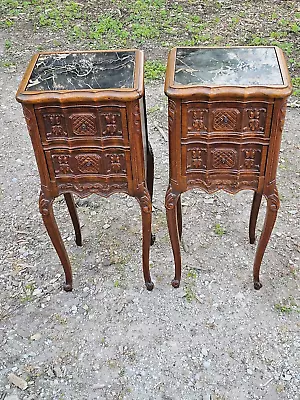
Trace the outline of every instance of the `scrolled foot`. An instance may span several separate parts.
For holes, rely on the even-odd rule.
[[[174,288],[178,288],[180,285],[180,280],[173,279],[171,283]]]
[[[156,237],[155,235],[151,233],[151,239],[150,244],[151,246],[155,243]]]
[[[75,241],[77,245],[78,246],[82,246],[82,240],[81,236],[76,236]]]
[[[154,283],[151,281],[149,282],[145,282],[146,287],[148,291],[152,291],[154,287]]]
[[[257,290],[261,289],[262,285],[259,281],[254,281],[254,289]]]
[[[63,286],[64,291],[68,292],[72,291],[73,287],[72,289],[72,284],[65,283]]]

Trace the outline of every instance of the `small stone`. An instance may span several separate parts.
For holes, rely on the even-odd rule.
[[[110,226],[110,224],[107,224],[107,223],[103,225],[103,229],[105,229],[105,230],[109,228]]]
[[[210,394],[204,394],[203,396],[203,400],[211,400],[211,398]]]
[[[89,287],[84,287],[83,290],[83,292],[88,292],[90,290]]]
[[[43,293],[42,289],[36,288],[38,289],[34,289],[34,291],[32,293],[33,296],[38,296],[38,297],[42,295]]]
[[[53,368],[54,373],[57,378],[61,378],[63,377],[63,373],[59,365],[55,365]]]
[[[73,305],[71,309],[72,313],[76,313],[77,311],[77,306],[75,305]]]
[[[86,311],[90,310],[89,309],[89,306],[85,304],[81,307]]]
[[[252,375],[253,373],[253,371],[252,370],[248,368],[247,370],[247,374]]]
[[[96,211],[93,210],[93,212],[92,210],[90,214],[93,216],[95,216],[97,214]]]
[[[207,204],[213,204],[214,203],[214,199],[212,198],[208,199],[204,199],[204,203]]]
[[[289,374],[282,374],[282,379],[285,381],[290,381],[292,378],[293,377]]]
[[[206,348],[202,348],[201,353],[204,354],[202,355],[206,357],[208,354],[208,350]]]
[[[39,333],[37,333],[33,335],[29,338],[33,341],[37,341],[41,339],[42,335]]]
[[[205,369],[209,369],[211,365],[211,361],[209,360],[203,362],[203,366]]]
[[[93,389],[103,389],[105,386],[105,384],[94,384],[93,387]]]
[[[27,382],[22,378],[19,377],[12,373],[8,375],[8,378],[9,382],[10,382],[22,390],[25,390],[28,386]]]

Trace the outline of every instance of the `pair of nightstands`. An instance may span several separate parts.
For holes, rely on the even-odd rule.
[[[21,102],[34,149],[41,179],[40,211],[50,237],[64,268],[66,279],[65,290],[72,290],[72,276],[70,263],[53,214],[52,204],[55,197],[64,194],[75,231],[77,244],[82,245],[80,227],[72,194],[82,197],[95,193],[105,197],[117,192],[123,192],[137,199],[141,207],[143,231],[143,271],[147,290],[153,290],[149,269],[149,249],[154,240],[151,231],[151,218],[154,168],[152,151],[148,140],[143,77],[143,53],[138,50],[60,53],[42,53],[33,57],[18,91],[17,100]],[[191,188],[198,187],[209,193],[222,189],[232,193],[251,188],[254,192],[250,223],[250,242],[254,243],[256,222],[262,196],[267,197],[267,213],[254,264],[254,288],[260,289],[259,268],[276,218],[279,202],[275,178],[287,98],[291,92],[291,84],[281,49],[270,47],[248,48],[189,48],[173,49],[169,56],[165,88],[168,97],[170,180],[166,196],[166,207],[169,232],[175,261],[175,277],[172,283],[175,288],[179,286],[181,274],[180,242],[182,227],[180,195]]]

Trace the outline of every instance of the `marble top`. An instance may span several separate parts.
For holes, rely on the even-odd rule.
[[[178,48],[176,55],[175,75],[174,79],[176,84],[195,86],[208,85],[235,86],[239,85],[244,86],[282,85],[283,81],[275,49],[274,47],[246,47],[244,48]]]
[[[100,89],[119,88],[132,88],[134,81],[135,51],[123,51],[121,52],[89,52],[71,53],[49,54],[41,54],[37,60],[26,87],[26,91],[45,91],[68,90]]]

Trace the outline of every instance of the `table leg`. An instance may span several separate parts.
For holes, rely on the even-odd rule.
[[[39,204],[40,212],[42,216],[44,223],[50,238],[55,248],[64,269],[66,283],[64,285],[64,291],[72,291],[72,274],[70,262],[63,243],[53,212],[53,202],[54,198],[50,197],[46,197],[43,191],[41,191],[39,200]]]
[[[151,238],[151,229],[152,207],[151,198],[147,188],[144,186],[142,195],[138,196],[137,199],[139,202],[141,208],[142,220],[142,233],[143,237],[142,239],[143,243],[142,248],[143,270],[144,277],[145,283],[147,290],[151,291],[153,289],[154,285],[151,280],[149,264],[149,258]]]
[[[262,286],[259,280],[259,276],[260,268],[262,260],[266,247],[268,243],[276,220],[277,214],[280,204],[277,188],[275,188],[273,193],[267,197],[267,209],[264,224],[263,230],[259,241],[255,257],[254,265],[253,269],[253,273],[254,289],[259,290]]]
[[[166,194],[165,204],[167,217],[168,228],[175,264],[175,276],[172,281],[172,285],[174,288],[178,288],[180,284],[181,276],[181,265],[180,242],[180,236],[178,220],[177,221],[179,208],[178,205],[178,201],[181,193],[174,192],[170,184]]]
[[[177,206],[176,204],[177,212],[177,224],[179,236],[180,241],[182,237],[182,212],[181,199],[181,195],[179,195],[178,197]]]
[[[64,196],[71,218],[75,232],[75,239],[76,243],[78,246],[82,246],[82,239],[80,226],[77,212],[75,203],[73,197],[71,193],[65,193]]]
[[[249,235],[250,243],[253,244],[255,243],[255,232],[258,214],[260,208],[262,196],[262,193],[254,192],[253,200],[252,205],[250,217],[249,230]]]
[[[151,204],[152,203],[153,195],[153,191],[154,171],[154,160],[152,148],[150,144],[151,143],[148,143],[147,148],[147,185],[149,192],[151,200]],[[151,231],[151,238],[150,245],[153,245],[155,241],[155,236]]]

